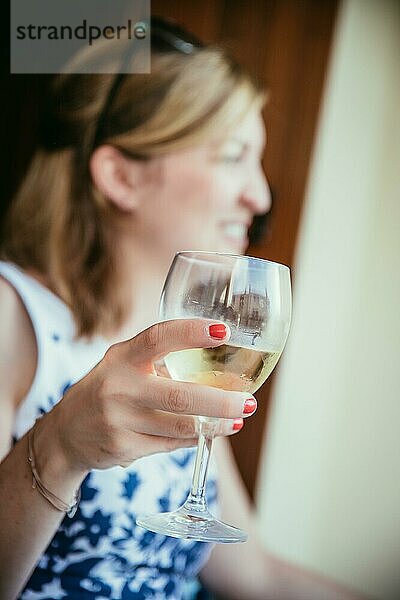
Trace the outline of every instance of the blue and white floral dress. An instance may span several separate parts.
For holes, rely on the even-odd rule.
[[[178,539],[149,532],[135,524],[136,514],[174,510],[183,502],[188,494],[194,458],[194,449],[183,449],[172,452],[154,455],[136,461],[127,469],[117,467],[106,470],[93,470],[84,480],[81,490],[82,498],[74,518],[66,517],[39,562],[20,597],[21,600],[87,600],[180,599],[184,597],[187,582],[194,578],[208,558],[211,548],[209,544]],[[63,395],[67,388],[87,373],[103,356],[108,346],[106,341],[99,337],[89,342],[75,339],[75,326],[70,310],[58,297],[14,265],[0,261],[0,274],[11,283],[20,295],[32,322],[36,337],[38,352],[37,370],[31,389],[19,408],[14,425],[14,438],[18,439],[32,426],[36,418],[50,410]],[[216,491],[215,479],[212,468],[208,484],[208,500],[215,511]]]

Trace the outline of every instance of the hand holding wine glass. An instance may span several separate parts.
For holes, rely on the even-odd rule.
[[[178,381],[192,382],[227,390],[254,393],[268,377],[278,361],[284,347],[289,330],[291,314],[291,297],[290,272],[287,266],[256,258],[201,252],[183,252],[177,254],[172,264],[163,290],[160,307],[160,319],[198,318],[218,320],[229,326],[230,336],[226,343],[217,347],[186,349],[172,352],[165,357],[165,364],[172,378]],[[248,539],[245,532],[219,521],[209,513],[205,498],[206,479],[213,437],[219,420],[204,416],[199,418],[199,442],[190,494],[184,505],[175,512],[139,517],[136,523],[152,531],[177,537],[216,542],[240,542]]]

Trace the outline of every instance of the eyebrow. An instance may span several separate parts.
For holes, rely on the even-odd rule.
[[[250,152],[254,152],[255,156],[256,156],[261,160],[263,159],[266,148],[266,140],[264,140],[259,144],[255,144],[236,138],[235,141],[239,143],[241,147],[239,152],[244,156],[249,155]]]
[[[241,145],[243,149],[244,150],[248,150],[252,145],[252,143],[237,137],[233,137],[228,140],[227,141],[226,143],[232,142],[232,141],[237,143]],[[255,149],[259,151],[262,155],[264,153],[266,146],[266,139],[263,138],[260,144],[254,145]]]

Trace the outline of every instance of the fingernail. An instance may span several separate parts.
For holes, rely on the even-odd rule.
[[[237,419],[235,419],[232,426],[232,430],[235,431],[239,431],[243,426],[243,419],[239,418]]]
[[[256,409],[257,405],[257,403],[255,399],[247,399],[244,404],[243,410],[243,414],[249,414],[253,413]]]
[[[209,326],[209,334],[212,338],[219,339],[223,339],[226,337],[227,333],[227,329],[225,325],[223,324],[213,324]]]

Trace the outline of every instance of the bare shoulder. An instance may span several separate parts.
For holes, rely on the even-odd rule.
[[[36,339],[30,318],[19,295],[11,284],[0,276],[0,327],[2,333],[0,337],[0,373],[1,407],[4,407],[4,403],[11,403],[15,409],[29,390],[35,374],[37,359]]]

